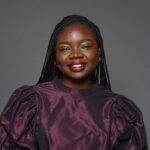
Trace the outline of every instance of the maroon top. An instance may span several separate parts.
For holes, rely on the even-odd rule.
[[[0,120],[0,150],[148,150],[147,145],[145,131],[141,113],[140,111],[134,103],[123,96],[111,92],[103,88],[97,84],[94,84],[92,88],[81,90],[73,89],[66,87],[59,82],[57,78],[51,82],[48,82],[33,86],[25,86],[18,89],[13,93],[7,105],[1,115]]]

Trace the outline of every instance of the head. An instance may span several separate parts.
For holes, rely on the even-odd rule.
[[[100,84],[109,89],[111,88],[110,85],[107,67],[106,62],[103,45],[103,40],[100,32],[98,27],[92,22],[85,17],[77,15],[71,15],[62,19],[56,26],[52,34],[49,42],[46,56],[43,68],[42,73],[38,82],[39,83],[40,83],[53,80],[53,78],[60,75],[61,74],[60,71],[56,65],[56,46],[57,40],[61,32],[68,26],[72,24],[78,24],[86,27],[89,29],[90,29],[94,36],[97,46],[100,51],[100,57],[101,61],[97,64],[93,72],[93,76],[92,78],[100,83]]]

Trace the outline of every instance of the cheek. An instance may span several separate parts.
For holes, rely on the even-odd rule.
[[[56,63],[59,63],[63,62],[64,58],[65,57],[58,52],[57,51],[55,55],[56,57]]]
[[[92,51],[94,52],[90,52],[86,54],[87,57],[90,61],[97,62],[98,58],[99,58],[98,53],[97,51]]]
[[[67,56],[65,55],[63,55],[58,52],[57,54],[56,52],[56,62],[57,66],[61,71],[61,68],[64,68],[62,67],[66,64],[66,60]]]

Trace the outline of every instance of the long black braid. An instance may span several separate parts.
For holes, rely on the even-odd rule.
[[[98,47],[100,48],[101,52],[101,62],[98,64],[94,74],[94,76],[93,78],[97,81],[103,86],[111,90],[111,86],[109,78],[108,72],[105,55],[103,45],[103,41],[99,28],[92,22],[85,17],[77,15],[69,15],[71,16],[64,17],[56,26],[52,34],[49,42],[46,56],[44,64],[41,75],[39,79],[38,84],[44,82],[53,80],[59,73],[59,71],[56,65],[55,64],[56,60],[55,55],[55,43],[59,34],[66,26],[71,24],[76,23],[82,24],[90,28],[93,32],[97,41]]]

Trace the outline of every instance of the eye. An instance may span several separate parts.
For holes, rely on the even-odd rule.
[[[64,52],[69,50],[71,49],[67,46],[64,46],[59,48],[60,51],[64,51]]]
[[[87,50],[91,48],[93,46],[91,45],[82,45],[81,48],[83,49],[87,49]]]

